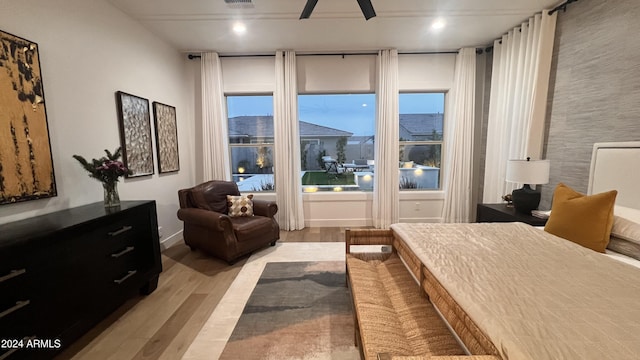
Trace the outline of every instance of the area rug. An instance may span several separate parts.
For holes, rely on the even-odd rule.
[[[350,297],[345,284],[345,261],[315,261],[313,262],[271,262],[267,263],[243,310],[241,315],[219,359],[357,359],[359,355],[354,343],[354,328]]]

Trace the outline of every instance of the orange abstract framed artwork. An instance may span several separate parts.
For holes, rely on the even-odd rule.
[[[57,195],[47,118],[38,47],[36,43],[8,33],[0,31],[0,177],[0,204],[7,204],[43,198],[49,198]]]

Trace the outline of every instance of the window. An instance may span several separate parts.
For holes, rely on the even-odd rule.
[[[375,94],[322,94],[320,95],[298,95],[299,111],[300,145],[303,192],[325,191],[373,190],[373,165],[375,122]]]
[[[399,99],[399,134],[400,146],[399,150],[400,172],[400,190],[419,189],[440,189],[442,147],[444,108],[444,93],[401,93]]]
[[[227,110],[230,154],[233,180],[237,183],[240,191],[275,191],[274,180],[273,147],[274,139],[273,116],[273,97],[269,94],[259,96],[227,96]]]

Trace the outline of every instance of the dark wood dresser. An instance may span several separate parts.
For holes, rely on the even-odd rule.
[[[49,359],[78,338],[130,298],[140,293],[149,294],[155,290],[161,268],[161,262],[155,201],[124,201],[118,210],[106,210],[101,202],[48,214],[7,224],[0,225],[0,359]]]

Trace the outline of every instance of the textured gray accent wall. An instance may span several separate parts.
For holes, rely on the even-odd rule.
[[[472,205],[470,217],[471,221],[475,221],[477,216],[476,211],[478,203],[482,202],[482,195],[484,183],[484,175],[486,147],[486,135],[490,93],[490,89],[492,66],[492,49],[486,48],[483,53],[476,56],[476,76],[475,121],[474,144],[474,153],[472,185]]]
[[[587,192],[590,161],[593,144],[597,142],[624,141],[640,141],[640,4],[638,0],[582,0],[568,6],[566,12],[559,11],[555,40],[547,115],[547,136],[544,150],[546,158],[551,160],[550,183],[542,187],[541,209],[550,209],[553,191],[558,182],[563,182],[581,192]]]
[[[478,175],[474,177],[475,181],[474,185],[477,193],[473,206],[475,211],[476,204],[482,202],[484,186],[484,180],[486,157],[487,135],[490,98],[491,84],[493,61],[493,52],[491,47],[488,53],[486,50],[482,56],[484,56],[484,68],[482,72],[483,78],[476,81],[482,82],[480,86],[484,88],[482,92],[478,91],[476,95],[476,101],[483,103],[480,111],[480,119],[476,123],[475,141],[480,143],[478,148],[476,148],[475,157],[477,163]]]

